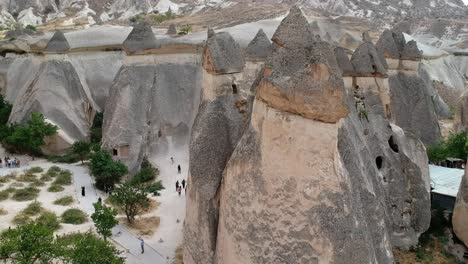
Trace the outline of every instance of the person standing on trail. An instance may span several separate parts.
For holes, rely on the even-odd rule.
[[[81,193],[84,198],[85,195],[85,188],[83,185],[81,188]]]
[[[182,186],[179,186],[177,192],[178,190],[178,195],[181,196],[181,194]]]
[[[181,183],[182,183],[182,188],[185,189],[185,186],[186,182],[184,178]]]
[[[176,193],[178,191],[179,183],[178,179],[176,182]]]
[[[181,167],[179,163],[178,168],[178,172],[180,175],[181,171]]]
[[[139,237],[138,239],[140,240],[141,252],[142,255],[144,252],[144,242],[143,238]]]
[[[102,204],[102,198],[100,196],[98,199],[98,203],[101,204]]]

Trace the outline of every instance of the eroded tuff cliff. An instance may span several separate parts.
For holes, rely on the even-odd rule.
[[[465,168],[465,173],[461,182],[456,200],[452,219],[453,229],[458,238],[463,241],[463,242],[468,248],[468,229],[467,231],[468,223],[468,175]]]
[[[192,219],[185,222],[184,229],[184,262],[189,263],[213,263],[216,249],[219,208],[219,195],[218,191],[223,171],[249,120],[252,104],[253,94],[250,88],[262,65],[261,58],[264,58],[264,50],[250,49],[250,57],[256,59],[244,61],[242,52],[239,46],[229,34],[224,32],[216,33],[210,29],[208,38],[203,54],[203,78],[202,99],[192,131],[190,146],[190,164],[188,184],[193,186],[188,192],[186,218]],[[249,46],[251,47],[260,43],[264,47],[268,48],[269,39],[263,40],[261,31]]]
[[[309,33],[309,25],[299,9],[293,8],[273,37],[275,48],[251,90],[255,92],[252,112],[242,136],[229,156],[231,145],[228,128],[220,129],[224,138],[212,133],[202,133],[208,125],[194,128],[192,142],[199,145],[217,142],[215,150],[225,146],[222,162],[216,162],[216,173],[211,178],[190,172],[185,231],[185,263],[389,263],[393,261],[392,248],[396,246],[405,247],[416,244],[418,236],[427,229],[430,219],[429,183],[427,161],[423,144],[416,138],[405,133],[385,118],[384,106],[377,91],[370,89],[363,90],[358,99],[354,95],[354,91],[345,87],[332,47],[327,43],[315,40]],[[205,157],[191,156],[190,167],[207,162]],[[197,122],[207,124],[216,118],[198,114]],[[208,226],[195,229],[196,233],[191,229],[202,220],[208,220]],[[210,199],[200,199],[203,195],[209,189]],[[365,112],[357,105],[366,104]]]

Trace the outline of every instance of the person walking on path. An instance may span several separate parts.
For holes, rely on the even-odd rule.
[[[185,186],[186,182],[184,178],[181,183],[182,183],[182,188],[185,189]]]
[[[144,241],[142,237],[137,238],[140,240],[141,252],[142,255],[144,252]]]
[[[179,186],[177,192],[178,190],[178,195],[181,196],[181,194],[182,186]]]
[[[180,175],[181,171],[181,167],[179,163],[178,168],[178,172]]]
[[[83,185],[81,188],[81,193],[84,198],[85,195],[85,188]]]
[[[98,199],[98,203],[101,204],[102,204],[102,198],[100,196]]]
[[[176,193],[178,190],[179,186],[179,182],[177,179],[176,184]]]

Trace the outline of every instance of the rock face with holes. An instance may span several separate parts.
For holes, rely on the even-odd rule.
[[[249,120],[253,98],[251,90],[251,85],[261,66],[258,61],[244,63],[243,56],[240,49],[228,33],[216,33],[210,30],[203,57],[203,78],[202,99],[192,131],[190,146],[190,167],[188,181],[188,186],[192,186],[187,193],[187,200],[186,219],[184,227],[184,263],[213,263],[215,259],[217,230],[219,213],[219,195],[218,191],[221,181],[223,171]],[[227,54],[234,58],[224,58]]]
[[[59,126],[60,129],[58,135],[53,138],[48,140],[49,145],[44,148],[45,153],[62,153],[69,148],[74,141],[87,139],[89,131],[95,112],[91,102],[79,80],[78,75],[71,63],[57,60],[52,60],[43,62],[39,65],[38,70],[32,73],[31,82],[25,84],[18,93],[15,99],[9,121],[11,123],[22,123],[29,119],[31,112],[37,112],[42,113],[49,122]]]
[[[227,125],[226,109],[220,102],[210,108],[210,104],[221,100],[218,96],[200,111],[192,135],[187,214],[185,221],[184,262],[191,263],[393,263],[392,247],[406,247],[417,244],[418,236],[428,228],[430,217],[428,166],[423,144],[417,139],[404,133],[400,127],[390,125],[385,116],[379,94],[374,90],[365,90],[363,100],[369,111],[365,116],[358,111],[353,91],[346,89],[332,47],[327,43],[319,41],[311,42],[306,27],[296,27],[304,19],[300,10],[293,9],[280,25],[274,42],[276,46],[251,90],[256,93],[251,114],[241,137],[236,144],[223,138],[238,139],[239,134],[230,132],[237,126]],[[202,141],[210,142],[208,154],[197,159]],[[285,36],[302,39],[287,47]],[[202,162],[206,163],[202,173],[198,171]]]
[[[468,222],[468,175],[465,168],[465,173],[463,177],[462,181],[460,185],[458,195],[456,201],[452,219],[453,229],[458,238],[464,242],[464,243],[468,248],[468,228],[467,230]]]
[[[377,42],[376,46],[380,56],[386,58],[388,66],[391,117],[395,124],[401,127],[406,131],[413,133],[426,144],[432,144],[438,141],[440,137],[440,130],[435,110],[436,106],[433,102],[431,96],[437,93],[419,76],[418,67],[422,56],[421,52],[414,41],[406,42],[403,33],[387,30],[385,30]]]
[[[144,156],[166,154],[169,144],[174,145],[176,149],[181,146],[188,144],[189,134],[199,102],[199,97],[201,85],[201,74],[199,60],[196,56],[183,55],[171,56],[173,60],[179,61],[178,63],[166,62],[163,54],[154,58],[155,63],[148,64],[143,62],[133,65],[123,65],[118,73],[110,90],[110,94],[106,104],[103,126],[103,137],[102,141],[103,147],[113,151],[115,156],[128,166],[131,173],[136,172]]]

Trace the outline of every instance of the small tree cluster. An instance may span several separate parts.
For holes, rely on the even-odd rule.
[[[140,171],[130,180],[130,184],[135,185],[141,185],[146,189],[148,193],[152,193],[155,195],[159,195],[160,190],[164,189],[161,181],[154,181],[159,175],[159,169],[151,164],[145,156],[142,162]]]
[[[468,134],[465,132],[457,134],[451,134],[448,138],[428,147],[427,150],[428,157],[431,162],[438,162],[443,161],[447,158],[457,158],[462,159],[466,161],[468,153]]]
[[[128,173],[128,169],[124,164],[119,161],[114,161],[111,156],[108,152],[103,150],[99,150],[92,155],[90,165],[90,173],[94,176],[97,189],[104,190],[113,189],[115,184],[119,182],[122,177],[123,176]]]
[[[127,219],[129,223],[133,223],[136,216],[140,214],[149,208],[150,204],[150,199],[146,196],[148,196],[148,191],[144,186],[140,185],[136,185],[129,182],[125,182],[115,189],[111,196],[111,200],[113,204],[117,205],[121,210],[125,212]]]
[[[114,209],[101,204],[102,203],[94,203],[93,205],[95,209],[95,211],[91,216],[97,230],[97,232],[103,236],[105,241],[106,239],[112,235],[111,229],[114,227],[118,224],[118,221],[114,218],[117,216],[118,212]]]
[[[3,262],[10,263],[91,263],[114,264],[124,264],[124,259],[118,255],[121,253],[110,243],[100,239],[90,232],[84,233],[76,233],[58,237],[54,236],[52,228],[37,222],[30,222],[13,229],[9,229],[0,235],[0,258]]]

